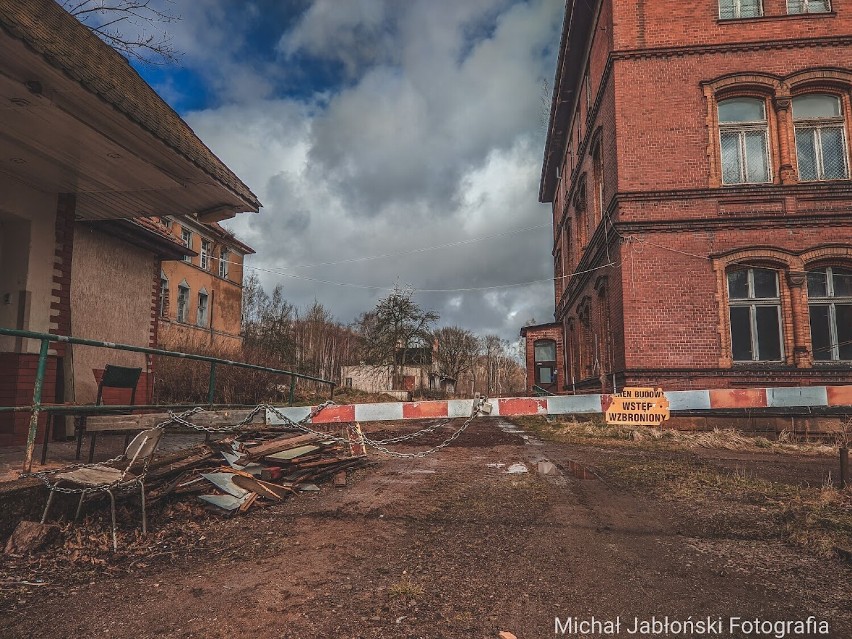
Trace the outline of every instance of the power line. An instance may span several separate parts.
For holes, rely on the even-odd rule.
[[[542,283],[553,282],[574,277],[613,266],[621,266],[611,262],[594,268],[582,271],[578,271],[568,275],[517,283],[493,285],[480,287],[469,287],[438,289],[425,289],[413,287],[414,293],[447,293],[485,291],[526,286]],[[343,287],[355,288],[365,290],[371,290],[394,291],[395,287],[372,285],[365,285],[354,283],[342,282],[287,273],[277,270],[249,266],[248,268],[285,277]]]

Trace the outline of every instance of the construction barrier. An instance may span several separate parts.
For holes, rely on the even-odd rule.
[[[704,411],[738,409],[804,409],[842,407],[852,407],[852,385],[839,386],[821,386],[673,391],[664,393],[671,411]],[[386,421],[417,419],[467,418],[472,414],[475,399],[340,405],[328,406],[311,419],[310,423],[332,423]],[[562,415],[567,414],[604,414],[613,399],[608,393],[566,396],[496,398],[489,400],[491,407],[490,416]],[[277,407],[286,418],[296,421],[304,420],[315,407]],[[285,422],[273,412],[267,409],[267,424],[279,425]]]

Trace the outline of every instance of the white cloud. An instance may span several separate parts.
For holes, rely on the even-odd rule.
[[[288,56],[309,55],[339,59],[352,80],[344,89],[309,100],[263,98],[264,91],[215,109],[188,114],[187,119],[202,139],[258,194],[265,207],[259,215],[241,215],[228,225],[259,252],[250,264],[268,270],[395,252],[549,223],[549,208],[536,203],[543,134],[539,127],[541,80],[552,75],[562,7],[560,0],[532,0],[512,4],[505,0],[438,1],[315,0],[303,18],[279,40],[278,48]],[[505,237],[401,257],[288,271],[298,275],[340,282],[390,286],[398,281],[420,289],[484,287],[545,279],[552,275],[550,229],[542,228]],[[526,320],[548,321],[552,313],[552,283],[488,291],[420,294],[420,302],[441,312],[443,322],[513,338]],[[281,283],[289,300],[302,306],[318,298],[345,322],[371,307],[383,292],[341,287],[261,272],[265,288]],[[204,25],[212,20],[210,12],[198,17]]]

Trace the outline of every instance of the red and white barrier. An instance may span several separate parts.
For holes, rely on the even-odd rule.
[[[734,409],[852,407],[852,385],[839,386],[825,386],[671,391],[665,393],[671,412]],[[339,405],[328,406],[310,421],[316,424],[442,418],[463,418],[471,415],[474,399]],[[611,401],[611,394],[591,394],[587,395],[505,398],[489,399],[492,408],[490,416],[509,416],[579,414],[599,414],[605,412]],[[310,414],[312,407],[279,407],[279,411],[292,421],[299,421]],[[267,410],[267,424],[282,424],[283,420]]]

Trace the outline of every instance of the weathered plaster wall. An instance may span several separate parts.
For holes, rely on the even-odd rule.
[[[0,260],[2,264],[0,271],[0,325],[48,333],[50,326],[50,310],[53,281],[57,195],[40,192],[14,179],[0,174],[0,235],[3,239],[0,243]],[[0,352],[9,352],[15,350],[15,339],[0,337]],[[21,291],[26,291],[25,298],[29,307],[25,312],[24,326],[19,326]],[[24,352],[38,352],[38,343],[28,339],[24,344]],[[3,304],[3,295],[10,293],[10,304]],[[5,237],[7,228],[11,230],[12,237]],[[12,264],[7,271],[7,261]]]
[[[148,347],[151,322],[152,277],[156,260],[155,255],[86,226],[78,225],[75,235],[71,289],[72,310],[71,315],[72,332],[75,336]],[[92,370],[101,369],[108,363],[125,366],[140,367],[146,371],[146,358],[144,354],[75,345],[73,349],[73,366],[75,382],[75,398],[77,402],[95,402],[98,384]],[[137,404],[143,398],[137,397]]]

